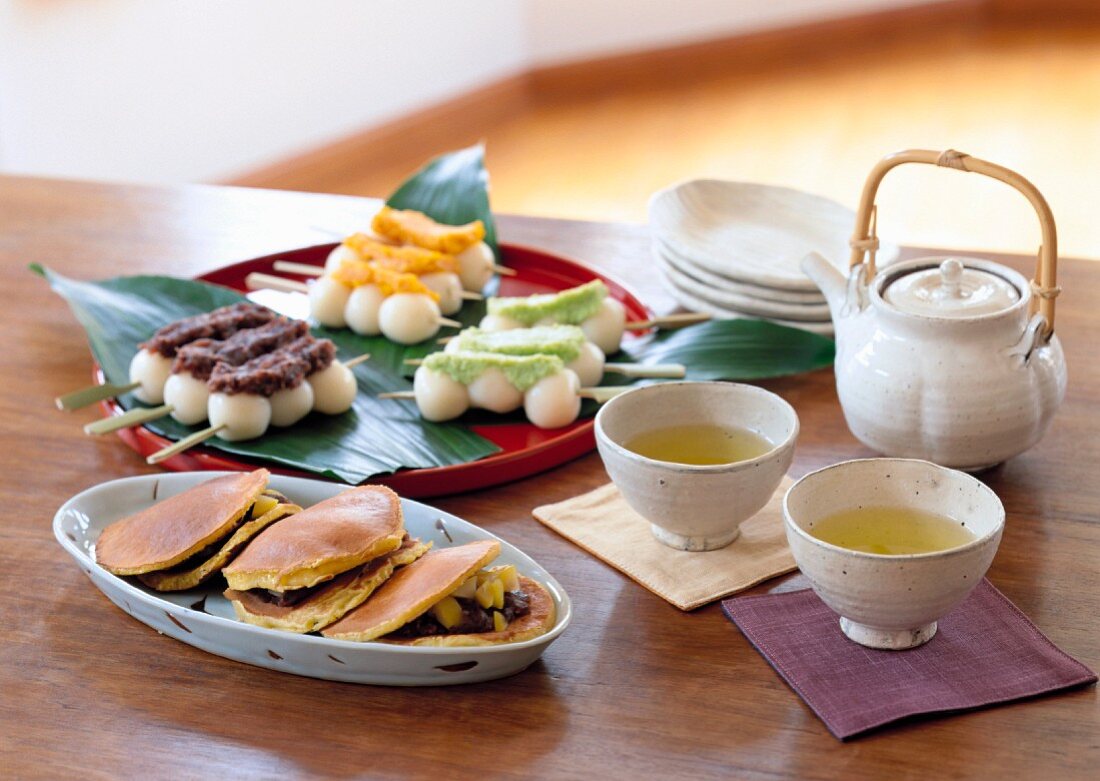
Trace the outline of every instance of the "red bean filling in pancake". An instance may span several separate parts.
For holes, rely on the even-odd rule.
[[[494,623],[490,611],[482,607],[474,600],[458,598],[457,601],[462,609],[462,617],[459,623],[450,629],[445,629],[435,618],[430,610],[387,636],[392,638],[409,639],[436,635],[485,633],[494,631]],[[504,608],[500,611],[508,623],[529,613],[530,607],[528,595],[521,591],[504,593]]]

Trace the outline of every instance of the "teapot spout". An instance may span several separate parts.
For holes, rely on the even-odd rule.
[[[826,299],[834,322],[841,317],[843,309],[847,296],[847,281],[843,274],[832,264],[817,252],[810,252],[802,260],[800,265],[803,272],[820,288]]]

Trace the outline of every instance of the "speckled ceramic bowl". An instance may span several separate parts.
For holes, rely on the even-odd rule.
[[[686,551],[705,551],[724,547],[738,537],[740,524],[760,510],[772,496],[791,463],[799,428],[798,418],[792,407],[777,395],[754,386],[723,382],[676,382],[642,386],[614,398],[602,407],[595,420],[597,446],[609,475],[629,505],[650,523],[654,536],[664,544]],[[698,466],[654,460],[628,450],[622,444],[640,434],[662,427],[707,424],[748,429],[768,439],[775,447],[758,458],[726,464]]]
[[[795,483],[786,494],[783,505],[787,537],[794,558],[820,598],[840,616],[840,627],[851,640],[868,647],[899,650],[919,646],[935,636],[938,620],[960,603],[981,580],[991,563],[1001,539],[1005,518],[1004,507],[992,489],[968,474],[920,460],[882,458],[843,462],[808,474]],[[882,555],[854,551],[824,542],[811,535],[814,523],[834,513],[862,506],[904,506],[955,518],[977,535],[975,540],[962,546],[936,552],[910,555]]]

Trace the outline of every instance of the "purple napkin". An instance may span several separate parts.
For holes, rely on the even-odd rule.
[[[940,621],[936,636],[921,647],[904,651],[873,650],[856,644],[842,634],[836,615],[810,590],[726,599],[723,603],[724,612],[837,738],[843,740],[909,716],[973,709],[1097,682],[1096,674],[1054,646],[1005,596],[984,579],[964,602]]]

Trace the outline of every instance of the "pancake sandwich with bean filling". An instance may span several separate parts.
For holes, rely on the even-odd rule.
[[[312,632],[334,622],[369,598],[398,568],[415,562],[431,546],[407,537],[399,497],[390,489],[379,486],[363,486],[346,491],[296,514],[286,526],[277,525],[257,537],[223,573],[229,585],[224,596],[231,601],[240,620],[258,626],[300,633]]]
[[[300,510],[279,493],[267,488],[270,475],[265,468],[251,472],[229,475],[209,480],[108,526],[97,541],[95,556],[98,564],[114,574],[136,576],[145,584],[159,591],[185,590],[199,585],[217,574],[256,535],[272,524]]]
[[[555,623],[555,607],[551,595],[541,584],[518,574],[514,566],[485,567],[499,555],[500,543],[494,540],[483,540],[459,546],[433,551],[397,572],[366,603],[321,631],[326,638],[355,641],[377,641],[404,645],[458,647],[491,645],[528,640],[546,633]]]

